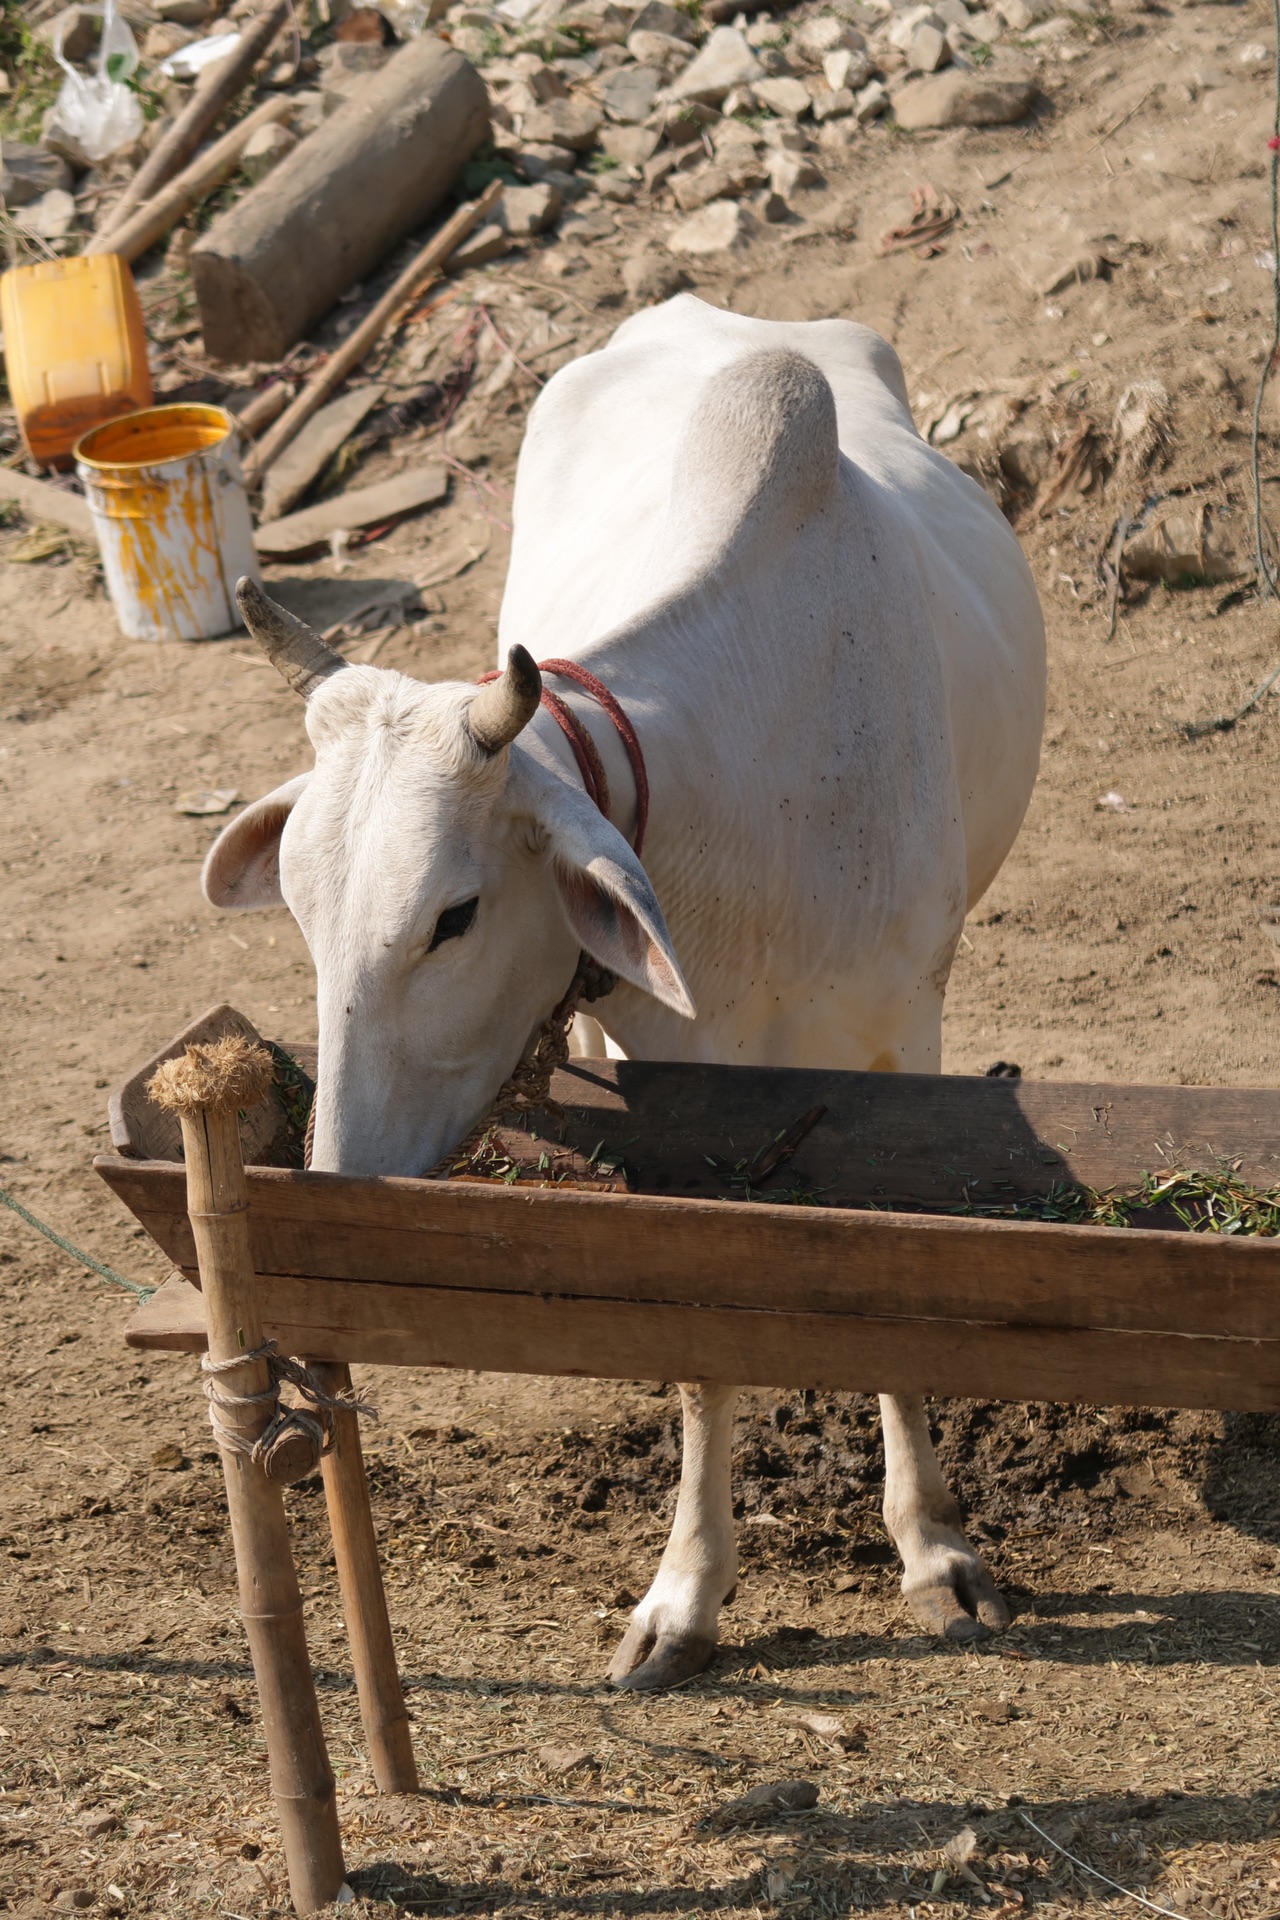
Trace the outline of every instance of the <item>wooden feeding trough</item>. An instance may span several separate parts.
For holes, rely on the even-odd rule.
[[[331,1394],[348,1387],[350,1362],[798,1387],[1260,1411],[1280,1411],[1280,1240],[1132,1225],[1127,1230],[985,1216],[980,1210],[1073,1188],[1130,1189],[1155,1169],[1231,1167],[1251,1187],[1280,1186],[1280,1092],[1111,1086],[576,1060],[552,1082],[553,1107],[495,1136],[464,1178],[362,1179],[300,1170],[312,1055],[276,1048],[272,1099],[241,1114],[163,1113],[143,1091],[158,1062],[225,1033],[258,1037],[244,1017],[223,1006],[182,1034],[111,1096],[112,1153],[94,1164],[178,1269],[127,1325],[131,1346],[211,1354],[247,1409],[267,1364],[239,1359],[272,1338]],[[253,1649],[295,1905],[306,1912],[334,1897],[343,1879],[336,1815],[278,1487],[245,1455],[224,1449],[242,1604]],[[339,1409],[323,1472],[364,1725],[382,1790],[414,1791],[416,1776],[386,1610],[355,1414]]]

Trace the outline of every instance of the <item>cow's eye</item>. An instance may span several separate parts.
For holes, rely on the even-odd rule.
[[[428,951],[434,951],[446,942],[467,933],[474,921],[478,905],[478,896],[444,910],[438,919]]]

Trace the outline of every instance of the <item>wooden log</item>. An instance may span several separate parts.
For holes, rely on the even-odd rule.
[[[382,1580],[357,1416],[352,1413],[335,1413],[333,1443],[321,1463],[337,1569],[362,1718],[377,1785],[384,1793],[416,1794],[419,1782]],[[353,1387],[348,1365],[318,1362],[311,1370],[329,1395],[348,1395]]]
[[[246,483],[252,486],[363,359],[380,338],[443,265],[462,237],[469,232],[497,201],[503,191],[501,180],[491,182],[477,201],[461,206],[428,242],[347,339],[310,380],[250,454],[244,468]]]
[[[287,380],[273,380],[270,384],[254,395],[239,409],[232,409],[243,433],[255,438],[274,422],[293,398],[294,388]]]
[[[87,254],[116,254],[131,263],[164,237],[182,218],[232,175],[249,140],[259,128],[287,118],[293,110],[293,101],[283,93],[263,103],[233,127],[124,222],[107,233],[95,235],[83,250]]]
[[[278,0],[245,29],[239,45],[223,60],[203,73],[189,101],[135,173],[119,200],[109,209],[97,233],[103,238],[122,226],[139,206],[187,165],[224,111],[248,82],[257,63],[292,14],[291,0]]]
[[[488,96],[482,77],[465,58],[428,33],[408,43],[343,106],[214,223],[191,252],[191,264],[206,351],[217,360],[279,360],[349,287],[371,271],[402,238],[429,219],[489,130]]]
[[[239,1585],[241,1612],[248,1636],[263,1716],[274,1797],[280,1818],[292,1897],[299,1914],[312,1913],[337,1898],[345,1879],[336,1808],[335,1785],[326,1750],[305,1636],[301,1599],[280,1488],[248,1456],[220,1442]],[[263,1336],[248,1231],[248,1205],[236,1109],[257,1104],[270,1084],[270,1056],[245,1042],[222,1041],[221,1049],[240,1047],[244,1070],[228,1070],[228,1054],[198,1047],[160,1067],[152,1084],[156,1098],[180,1116],[184,1147],[188,1209],[199,1257],[211,1360],[226,1362],[263,1346]],[[268,1389],[266,1361],[255,1358],[216,1376],[221,1393],[247,1398]],[[271,1408],[247,1405],[219,1412],[247,1443],[262,1433]]]

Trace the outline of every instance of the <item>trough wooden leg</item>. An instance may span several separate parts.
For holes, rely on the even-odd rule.
[[[306,1642],[301,1599],[280,1488],[244,1453],[220,1443],[238,1577],[240,1604],[251,1650],[266,1737],[272,1787],[280,1819],[292,1899],[298,1914],[310,1914],[336,1899],[345,1879],[332,1770],[329,1765]],[[189,1209],[205,1303],[209,1356],[215,1363],[251,1353],[264,1344],[248,1230],[248,1205],[236,1110],[262,1097],[248,1069],[237,1078],[222,1061],[217,1072],[192,1047],[185,1061],[169,1061],[151,1084],[153,1096],[179,1113],[182,1123]],[[265,1360],[248,1360],[215,1376],[221,1394],[241,1397],[241,1404],[219,1409],[222,1421],[250,1445],[263,1432],[272,1408],[243,1402],[270,1386]],[[263,1093],[269,1083],[270,1063],[264,1054]]]
[[[420,1788],[380,1568],[358,1420],[354,1414],[336,1413],[332,1448],[321,1460],[334,1551],[363,1724],[378,1788],[384,1793],[411,1794]],[[352,1383],[346,1364],[310,1362],[311,1371],[330,1395],[350,1394]]]

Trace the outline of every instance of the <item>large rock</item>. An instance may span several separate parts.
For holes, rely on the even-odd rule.
[[[714,106],[719,105],[733,88],[744,85],[754,85],[763,72],[763,68],[742,33],[731,27],[715,28],[699,53],[671,85],[669,92],[672,99],[697,101]]]
[[[802,81],[792,75],[759,80],[753,83],[753,89],[759,101],[773,112],[785,118],[798,118],[810,109],[811,95]]]
[[[628,66],[612,70],[599,86],[600,98],[611,120],[626,125],[638,125],[646,119],[652,110],[663,76],[654,69],[641,66]]]
[[[1039,91],[1034,81],[986,79],[977,73],[954,69],[905,86],[892,99],[892,109],[898,125],[908,131],[970,126],[996,125],[1014,123],[1030,111]]]
[[[696,212],[673,231],[668,240],[669,251],[679,255],[694,256],[741,250],[760,230],[760,222],[738,202],[722,199],[713,201]]]
[[[522,139],[533,144],[552,144],[578,152],[586,152],[595,146],[604,116],[599,108],[583,98],[571,96],[563,99],[554,99],[525,116],[521,127]]]
[[[690,14],[666,4],[661,0],[650,0],[631,21],[631,31],[657,32],[690,41],[696,39],[696,29]]]
[[[661,136],[657,128],[630,126],[606,126],[601,130],[600,145],[605,153],[625,168],[640,168],[657,150]]]
[[[498,207],[499,223],[512,235],[530,236],[542,232],[553,223],[561,211],[562,197],[556,186],[548,181],[524,187],[509,186],[505,188]]]
[[[802,22],[794,31],[790,45],[814,61],[819,61],[838,49],[865,50],[866,44],[864,36],[845,21],[829,15],[820,15]]]
[[[54,189],[69,190],[73,179],[71,169],[62,157],[47,148],[7,139],[0,139],[0,196],[10,210],[27,205]]]

